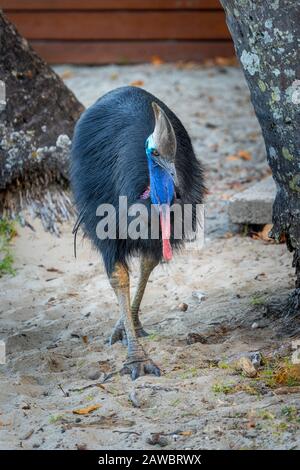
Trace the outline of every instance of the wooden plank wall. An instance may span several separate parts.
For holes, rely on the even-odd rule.
[[[200,61],[218,56],[230,56],[234,54],[223,11],[218,0],[0,0],[0,7],[41,56],[51,63],[82,63],[91,64],[148,62],[157,57],[165,61]]]

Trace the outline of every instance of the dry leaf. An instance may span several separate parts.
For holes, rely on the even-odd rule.
[[[226,194],[223,194],[220,196],[221,200],[229,200],[232,196],[233,195],[226,193],[228,194],[224,193]]]
[[[240,159],[235,155],[230,155],[226,157],[226,160],[229,161],[235,161]]]
[[[92,405],[85,408],[74,410],[73,409],[73,414],[84,415],[94,411],[100,408],[103,405],[97,404],[99,405]]]
[[[180,435],[185,436],[190,436],[194,433],[191,431],[182,431],[181,433],[180,431]]]
[[[235,56],[231,56],[233,57],[217,57],[213,60],[215,60],[215,64],[221,66],[236,66],[237,64],[237,60]]]
[[[85,334],[83,337],[82,335],[82,339],[85,344],[88,344],[88,338]]]
[[[249,419],[249,421],[247,423],[247,427],[248,429],[255,428],[256,426],[255,420],[253,416],[252,415]]]
[[[238,157],[244,160],[248,161],[252,159],[252,157],[250,153],[251,152],[249,152],[245,150],[240,150],[237,155],[238,155]]]
[[[230,155],[226,157],[226,160],[229,161],[235,161],[241,159],[248,161],[252,159],[251,153],[245,150],[241,150],[237,152],[237,154]]]
[[[60,74],[60,78],[63,80],[70,78],[75,75],[74,74],[71,70],[66,70]]]
[[[57,268],[52,267],[50,268],[45,269],[48,271],[46,272],[53,272],[61,274],[63,274],[63,271],[62,271]]]
[[[159,56],[155,55],[151,57],[151,63],[156,66],[159,66],[163,64],[164,62]]]
[[[275,389],[274,392],[276,394],[285,394],[300,393],[300,386],[285,386]]]
[[[144,86],[144,81],[142,80],[136,80],[130,83],[132,84],[129,85],[133,86],[140,87]]]
[[[115,72],[111,74],[110,77],[111,80],[115,80],[118,79],[119,75],[119,74]]]

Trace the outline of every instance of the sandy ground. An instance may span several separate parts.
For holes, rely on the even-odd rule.
[[[226,208],[230,195],[268,174],[263,145],[241,72],[237,68],[219,67],[143,66],[98,68],[56,67],[58,71],[84,104],[88,105],[100,95],[114,87],[140,80],[148,90],[156,94],[177,112],[190,132],[197,154],[206,163],[209,194],[206,209],[206,242],[203,250],[181,253],[168,265],[160,265],[151,277],[142,307],[142,321],[150,336],[142,340],[144,347],[163,372],[162,378],[147,376],[132,382],[129,377],[118,375],[127,352],[121,344],[110,347],[106,341],[118,316],[117,305],[98,256],[86,241],[79,245],[78,258],[74,261],[71,224],[63,226],[61,238],[56,238],[43,231],[38,221],[32,221],[36,231],[19,227],[14,244],[16,276],[1,278],[0,332],[7,345],[7,364],[1,366],[0,411],[0,448],[77,449],[154,449],[163,446],[167,449],[209,449],[300,448],[299,415],[299,394],[278,394],[261,373],[251,379],[236,371],[230,361],[245,353],[258,351],[266,358],[291,356],[291,340],[298,334],[295,324],[271,315],[268,306],[270,299],[286,296],[294,282],[290,256],[283,245],[275,245],[237,234],[228,223]],[[72,412],[94,405],[99,407],[81,416]],[[132,289],[137,283],[137,261],[132,265]],[[241,150],[249,152],[251,159],[231,158]],[[200,342],[190,344],[191,334],[200,334]],[[181,302],[189,305],[185,312],[179,308]],[[105,376],[115,372],[110,379],[103,383]],[[205,300],[198,300],[201,292],[205,292]]]

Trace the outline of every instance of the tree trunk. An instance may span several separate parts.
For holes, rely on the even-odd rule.
[[[65,190],[68,178],[68,168],[70,144],[74,125],[83,108],[72,93],[46,63],[36,55],[25,39],[20,36],[13,25],[8,21],[0,11],[0,214],[12,216],[22,213],[22,209],[29,208],[36,215],[40,217],[46,229],[58,232],[57,222],[68,218],[72,209],[69,199]]]
[[[289,250],[294,252],[293,265],[296,269],[296,289],[291,299],[290,306],[291,311],[299,310],[300,301],[300,79],[300,60],[299,51],[300,29],[300,5],[298,1],[292,0],[273,0],[269,2],[262,0],[220,0],[226,12],[227,23],[233,39],[236,51],[245,75],[251,94],[251,99],[262,130],[267,152],[267,156],[277,187],[277,193],[273,208],[273,228],[271,234],[277,241],[284,235]]]

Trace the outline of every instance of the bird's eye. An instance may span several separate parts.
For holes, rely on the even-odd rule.
[[[159,156],[159,152],[155,149],[152,150],[152,155],[155,156]]]

